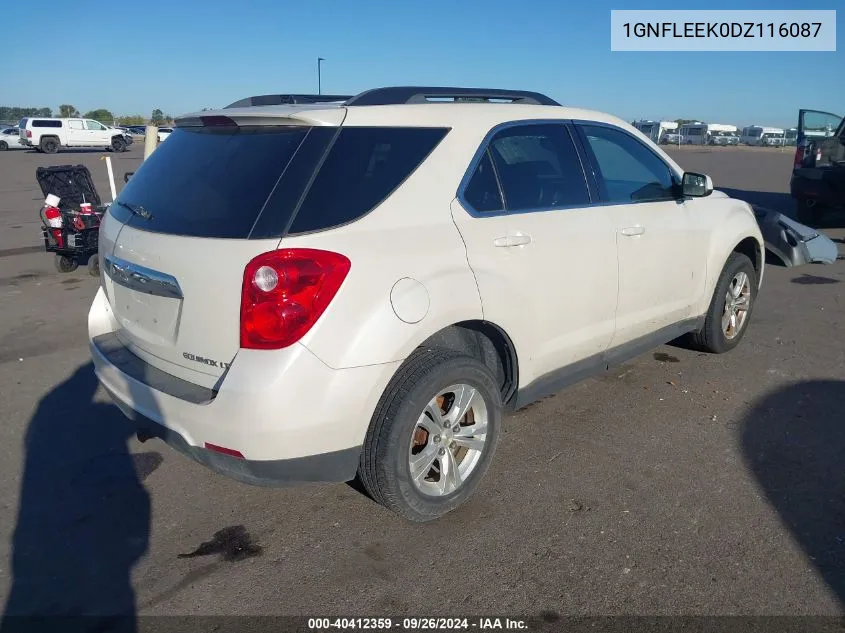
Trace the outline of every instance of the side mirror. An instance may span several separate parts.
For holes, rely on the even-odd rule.
[[[686,197],[704,197],[710,195],[714,189],[712,179],[707,175],[689,172],[684,172],[682,182],[682,194]]]

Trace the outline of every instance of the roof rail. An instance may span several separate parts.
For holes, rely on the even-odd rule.
[[[472,102],[503,102],[526,104],[559,106],[560,104],[547,96],[536,92],[517,90],[489,89],[453,87],[424,87],[403,86],[399,87],[387,87],[368,90],[350,98],[345,105],[352,106],[410,104],[428,103],[437,101]]]
[[[248,97],[240,100],[228,105],[223,109],[256,106],[279,105],[306,104],[313,104],[335,102],[344,102],[351,98],[349,95],[324,95],[302,94],[272,94],[270,95],[261,95]]]

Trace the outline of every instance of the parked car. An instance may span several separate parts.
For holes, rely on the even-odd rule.
[[[4,151],[12,149],[22,149],[26,147],[21,141],[17,127],[6,127],[1,129],[0,130],[0,151]]]
[[[840,115],[807,109],[800,109],[793,170],[790,182],[790,191],[797,204],[797,219],[802,223],[811,225],[818,224],[827,211],[845,206],[845,121]]]
[[[566,107],[539,93],[457,88],[396,87],[370,90],[340,103],[227,108],[181,116],[169,140],[141,164],[110,207],[101,227],[100,246],[104,273],[88,318],[90,348],[98,379],[125,414],[136,421],[140,440],[158,437],[211,469],[247,483],[271,485],[293,481],[348,481],[357,476],[373,499],[413,521],[432,520],[464,503],[477,488],[494,455],[504,409],[516,409],[680,336],[701,350],[720,354],[735,348],[746,333],[763,274],[764,244],[751,206],[715,190],[709,176],[685,172],[653,142],[616,116]]]
[[[661,138],[660,144],[679,144],[682,140],[682,136],[678,133],[665,133]]]
[[[99,147],[119,152],[125,151],[128,144],[121,130],[112,128],[92,119],[74,118],[22,118],[18,125],[20,139],[25,145],[45,153],[56,153],[62,148]]]
[[[168,138],[173,131],[173,128],[158,128],[158,142],[162,142]]]

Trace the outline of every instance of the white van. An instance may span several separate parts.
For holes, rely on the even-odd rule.
[[[693,144],[697,144],[704,145],[709,144],[714,133],[725,133],[732,134],[737,132],[737,127],[733,125],[697,122],[685,124],[680,128],[681,142],[688,145]]]
[[[666,134],[678,130],[678,123],[671,121],[663,121],[641,120],[633,123],[633,126],[654,142],[659,144],[663,140]]]
[[[754,125],[743,128],[740,140],[744,144],[753,146],[770,145],[783,145],[784,129],[778,128]]]
[[[119,152],[126,151],[127,143],[122,130],[107,126],[95,120],[80,118],[22,118],[18,124],[19,135],[22,143],[39,151],[50,154],[58,152],[60,148],[98,147]]]

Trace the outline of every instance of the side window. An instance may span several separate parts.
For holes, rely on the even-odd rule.
[[[466,187],[463,195],[464,199],[476,212],[489,212],[502,211],[504,206],[488,148],[479,162],[474,173]]]
[[[583,125],[579,127],[585,138],[585,144],[590,154],[604,199],[609,202],[622,203],[675,199],[673,174],[667,164],[643,144],[623,131],[602,126]]]
[[[99,122],[91,120],[87,120],[86,122],[88,131],[89,130],[93,130],[100,131],[105,129]]]
[[[290,229],[290,233],[300,233],[331,228],[360,218],[386,199],[418,168],[449,131],[443,128],[405,127],[349,127],[343,129],[326,157],[297,212]]]
[[[505,210],[512,211],[586,205],[591,203],[582,167],[576,149],[567,129],[563,124],[544,124],[522,125],[506,128],[495,135],[490,143],[489,153],[495,165],[504,196]]]
[[[84,129],[83,126],[83,122],[80,120],[69,120],[68,123],[68,128],[74,130],[80,130]]]

